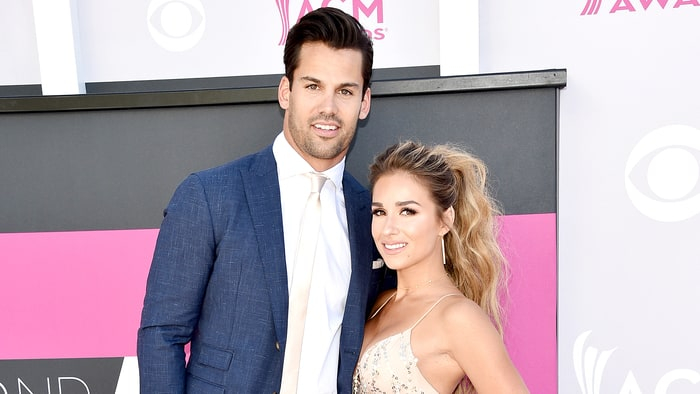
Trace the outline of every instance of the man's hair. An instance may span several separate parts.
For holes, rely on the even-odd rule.
[[[305,15],[289,30],[284,51],[285,76],[289,79],[291,88],[294,71],[298,68],[300,51],[304,43],[319,42],[335,49],[352,49],[359,50],[363,57],[362,73],[363,79],[363,94],[370,85],[373,63],[373,47],[372,42],[362,25],[352,16],[338,9],[330,7],[324,7],[315,10]]]

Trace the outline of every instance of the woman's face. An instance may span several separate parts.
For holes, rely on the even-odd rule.
[[[390,268],[398,270],[414,267],[425,264],[442,264],[441,236],[447,232],[448,228],[442,221],[438,214],[441,210],[432,199],[427,188],[406,172],[396,172],[381,176],[376,182],[373,189],[372,206],[373,217],[372,222],[372,234],[376,245],[385,262]]]

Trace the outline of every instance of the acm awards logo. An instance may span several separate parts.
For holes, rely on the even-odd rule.
[[[625,188],[632,203],[643,215],[660,222],[679,222],[700,215],[700,129],[685,125],[667,125],[654,130],[645,135],[633,148],[628,157],[625,170]]]
[[[157,44],[168,51],[177,52],[187,51],[199,43],[203,36],[206,26],[206,12],[201,0],[151,0],[148,5],[146,20],[150,35]],[[289,28],[302,17],[317,8],[332,6],[343,10],[362,22],[363,26],[368,27],[367,32],[373,40],[381,40],[385,38],[386,28],[381,26],[384,22],[384,13],[383,0],[328,0],[316,1],[313,5],[311,0],[275,0],[281,23],[281,35],[278,45],[284,45]]]
[[[286,41],[288,30],[294,24],[303,16],[317,8],[321,8],[330,6],[338,8],[350,14],[362,23],[364,27],[368,28],[367,32],[373,40],[381,40],[385,38],[386,32],[386,28],[374,25],[383,24],[384,20],[383,0],[323,0],[317,3],[315,7],[310,0],[302,0],[300,5],[299,1],[281,0],[275,0],[279,13],[281,21],[281,29],[282,33],[278,45],[283,45]]]
[[[604,376],[607,371],[606,366],[609,360],[617,350],[617,348],[601,351],[594,347],[585,344],[592,331],[586,331],[578,336],[573,347],[573,358],[574,368],[581,394],[602,394],[601,384],[604,377],[616,379],[621,375],[614,372],[606,374],[614,376]],[[665,373],[656,381],[653,394],[665,394],[678,393],[678,388],[686,388],[700,383],[700,372],[690,369],[674,369]],[[626,375],[620,386],[619,394],[643,394],[642,390],[634,373],[630,370]],[[700,392],[700,386],[696,392]]]
[[[608,12],[612,14],[620,12],[642,12],[654,9],[659,10],[677,9],[682,7],[693,6],[697,7],[700,6],[700,0],[614,0],[614,3]],[[586,0],[586,3],[580,15],[595,15],[599,13],[603,0]]]

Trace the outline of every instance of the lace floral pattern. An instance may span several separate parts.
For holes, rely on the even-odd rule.
[[[421,374],[417,366],[418,359],[414,356],[410,344],[411,329],[410,329],[380,341],[367,350],[358,364],[353,381],[353,393],[359,394],[370,393],[437,393]]]
[[[417,364],[418,360],[415,356],[411,347],[411,334],[413,329],[446,297],[459,295],[457,294],[447,294],[438,299],[411,327],[404,331],[386,338],[370,346],[361,357],[354,374],[353,381],[353,394],[378,393],[404,393],[409,394],[413,393],[434,394],[439,394],[425,378],[420,371]],[[370,318],[371,319],[378,315],[384,307],[396,295],[394,294],[386,300]]]

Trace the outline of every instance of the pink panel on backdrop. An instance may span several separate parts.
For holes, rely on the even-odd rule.
[[[158,229],[138,230],[59,232],[0,234],[0,302],[3,320],[0,338],[0,359],[78,358],[134,356],[136,352],[136,332],[139,325],[146,279]]]
[[[507,310],[506,335],[505,341],[512,359],[532,393],[557,393],[556,320],[556,214],[551,214],[513,215],[504,217],[501,238],[501,245],[510,265],[509,300],[506,306]]]
[[[0,234],[0,301],[5,319],[0,337],[0,359],[77,358],[135,356],[136,331],[139,323],[146,278],[158,229],[139,230],[45,233]],[[533,393],[556,393],[556,214],[537,214],[533,215],[513,215],[504,217],[501,243],[511,266],[510,299],[507,312],[506,343],[513,361]]]

